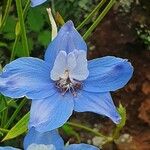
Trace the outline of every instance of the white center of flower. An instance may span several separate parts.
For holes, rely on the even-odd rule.
[[[28,150],[56,150],[55,146],[51,144],[51,145],[38,144],[34,144],[34,143],[30,145],[29,145],[27,149]]]
[[[76,95],[76,91],[82,87],[82,81],[86,79],[87,78],[89,74],[87,62],[86,56],[86,52],[82,50],[73,50],[75,51],[71,52],[68,54],[64,51],[60,51],[57,56],[55,60],[53,68],[51,71],[51,79],[56,82],[56,87],[61,91],[63,95],[68,91],[70,91],[75,97]]]

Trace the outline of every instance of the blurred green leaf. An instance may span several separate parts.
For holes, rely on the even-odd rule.
[[[6,107],[6,103],[2,95],[0,95],[0,112]]]
[[[20,57],[24,56],[24,52],[21,42],[19,41],[16,45],[15,49],[16,55],[16,56]],[[12,45],[10,46],[13,46],[13,42]],[[12,47],[11,48],[12,50]]]
[[[0,130],[0,136],[3,136],[3,134]]]
[[[87,5],[89,0],[81,0],[83,1],[79,1],[78,5],[82,8],[86,10],[88,10],[88,6]]]
[[[9,131],[2,141],[3,141],[15,138],[16,137],[17,137],[27,131],[27,129],[29,118],[29,112],[23,117],[22,118],[22,119],[18,121],[14,127],[9,130]]]
[[[46,47],[49,43],[51,38],[51,36],[50,31],[46,30],[41,32],[40,32],[38,36],[38,40],[41,44],[42,45]]]
[[[30,9],[29,13],[28,11],[27,21],[29,25],[29,29],[32,31],[36,31],[35,32],[39,31],[43,28],[44,22],[44,18],[41,12],[41,9],[37,7],[37,8]]]
[[[11,40],[15,39],[15,33],[13,32],[9,32],[4,34],[4,38]]]
[[[23,49],[21,41],[17,42],[15,49],[15,53],[16,51],[15,55],[19,57],[24,57],[25,55],[25,53]],[[33,42],[31,38],[28,38],[29,51],[30,50],[34,49],[33,48]],[[12,50],[13,44],[13,42],[10,49]]]
[[[28,38],[28,42],[30,53],[31,51],[32,49],[33,51],[33,40],[30,38]]]
[[[3,42],[0,42],[0,47],[7,47],[7,44]]]
[[[16,34],[13,32],[15,32],[16,20],[14,16],[9,16],[3,29],[3,32],[12,33]]]
[[[0,99],[0,113],[9,107],[12,107],[17,108],[17,104],[16,101],[11,99],[11,101],[8,97],[8,99],[5,97],[7,103],[7,107],[5,104],[4,106],[4,100]]]

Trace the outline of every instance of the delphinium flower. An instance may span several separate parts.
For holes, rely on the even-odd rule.
[[[73,110],[79,112],[84,112],[88,111],[103,115],[109,117],[114,123],[118,124],[121,119],[111,98],[110,91],[114,91],[124,86],[128,82],[131,77],[133,72],[133,68],[128,60],[110,56],[95,59],[88,61],[86,57],[87,53],[87,46],[85,42],[77,31],[74,27],[72,21],[68,21],[60,30],[58,34],[54,40],[50,43],[46,51],[44,60],[38,59],[39,58],[27,57],[19,58],[6,65],[0,75],[0,90],[3,95],[8,96],[14,98],[20,98],[25,96],[30,99],[32,99],[32,103],[30,113],[29,130],[31,127],[35,127],[37,131],[44,132],[52,130],[61,126],[67,121],[72,114]]]
[[[62,139],[57,130],[54,130],[43,133],[36,131],[35,128],[31,128],[27,134],[25,138],[23,144],[24,142],[24,150],[98,150],[100,149],[96,147],[91,145],[82,143],[80,144],[72,144],[65,146],[64,143],[63,139]],[[0,150],[21,150],[16,148],[5,146],[7,147],[0,147]]]
[[[42,4],[48,0],[31,0],[31,6],[34,7]]]

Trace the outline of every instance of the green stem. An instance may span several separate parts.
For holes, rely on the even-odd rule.
[[[6,22],[9,12],[12,1],[13,0],[7,0],[7,2],[5,10],[4,15],[2,19],[2,21],[0,27],[0,31],[2,31],[6,23]]]
[[[86,20],[82,20],[84,21],[77,27],[77,30],[79,30],[92,18],[96,12],[100,10],[100,9],[104,4],[106,1],[107,0],[101,0],[101,1],[94,9],[85,19]]]
[[[4,122],[3,126],[6,124],[8,115],[8,106],[7,108],[4,112],[4,117],[3,122]]]
[[[110,0],[110,1],[103,11],[102,12],[91,26],[86,32],[83,36],[84,39],[87,39],[92,32],[104,17],[108,12],[114,4],[115,2],[115,0]]]
[[[6,125],[3,127],[7,129],[14,120],[15,119],[17,115],[25,104],[26,104],[27,100],[24,98],[20,103],[19,105],[11,117],[8,121]]]
[[[56,13],[55,9],[55,5],[54,0],[51,0],[51,3],[52,7],[51,5],[52,12],[54,15],[54,17]]]
[[[118,139],[120,132],[122,128],[123,127],[116,127],[113,134],[113,138],[114,140]]]
[[[2,128],[0,128],[0,131],[6,133],[10,132],[9,131],[9,130]]]
[[[16,50],[15,52],[16,49],[16,46],[19,41],[20,37],[19,35],[16,35],[15,41],[13,45],[12,52],[11,51],[10,63],[15,57]]]
[[[16,0],[17,13],[18,13],[19,20],[21,32],[22,40],[22,44],[25,52],[25,56],[29,56],[29,52],[28,43],[26,35],[26,31],[24,21],[24,19],[22,7],[21,0]]]
[[[16,50],[17,43],[19,42],[20,36],[20,32],[21,34],[20,29],[16,35],[15,40],[15,41],[13,45],[13,46],[11,54],[10,60],[11,62],[14,58],[16,53],[15,49]],[[27,0],[25,7],[23,11],[23,15],[25,19],[30,5],[30,0]],[[19,22],[17,22],[16,27],[18,23]]]
[[[5,126],[4,125],[4,117],[5,111],[3,111],[1,115],[1,127]]]
[[[5,108],[3,112],[2,113],[1,124],[2,128],[5,124],[7,120],[8,111],[8,107],[7,102],[4,96],[2,96],[2,100],[4,101],[5,105],[6,110]]]
[[[102,137],[106,139],[107,139],[109,138],[100,133],[86,126],[79,124],[71,122],[67,122],[66,124],[74,127],[83,129],[94,134],[94,135]]]
[[[28,10],[30,6],[30,0],[27,0],[25,7],[23,11],[23,17],[26,18]]]

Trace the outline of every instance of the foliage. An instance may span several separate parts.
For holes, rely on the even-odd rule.
[[[80,20],[84,19],[98,3],[100,1],[96,0],[77,0],[79,1],[75,0],[57,0],[55,1],[54,2],[55,6],[55,10],[60,12],[60,13],[63,17],[66,20],[70,20],[68,19],[74,20],[75,24],[79,24]]]
[[[148,48],[150,51],[150,31],[146,25],[142,25],[142,23],[139,28],[136,29],[137,33],[138,36],[141,40]]]
[[[118,6],[118,10],[123,13],[129,13],[131,9],[131,7],[134,2],[134,0],[119,0],[116,5],[117,8]]]

